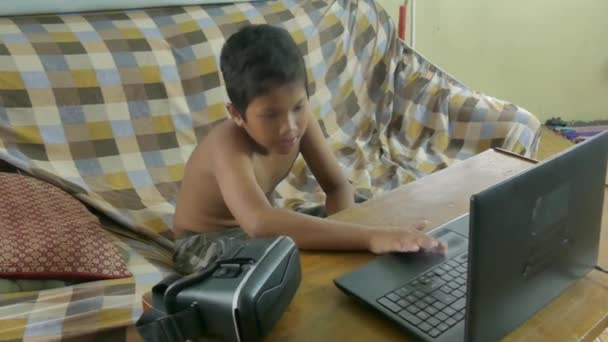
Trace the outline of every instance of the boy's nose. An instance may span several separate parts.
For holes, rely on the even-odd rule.
[[[283,122],[281,129],[281,134],[286,134],[290,132],[297,131],[297,120],[296,116],[292,113],[289,113],[286,118]]]

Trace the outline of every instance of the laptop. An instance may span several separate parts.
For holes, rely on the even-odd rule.
[[[468,213],[431,231],[429,235],[448,244],[448,251],[443,255],[430,253],[388,254],[378,257],[361,267],[333,280],[340,290],[370,306],[420,340],[431,341],[495,341],[509,333],[592,269],[597,263],[608,152],[608,132],[604,132],[559,154],[472,196]]]

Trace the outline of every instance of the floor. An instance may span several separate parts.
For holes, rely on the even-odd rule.
[[[542,160],[547,158],[564,150],[573,145],[570,141],[559,135],[547,128],[543,127],[541,133],[541,140],[537,154],[536,159]],[[608,342],[608,329],[607,329],[593,342]]]
[[[573,145],[573,143],[551,130],[545,127],[543,127],[541,131],[541,140],[537,154],[536,159],[542,160],[547,158],[564,150]]]

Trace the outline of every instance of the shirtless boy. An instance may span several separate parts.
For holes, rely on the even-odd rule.
[[[301,154],[325,193],[327,214],[331,214],[354,205],[354,190],[343,174],[337,161],[325,140],[319,125],[310,111],[306,83],[306,70],[303,58],[287,31],[267,25],[246,26],[228,39],[221,52],[221,68],[230,102],[226,107],[231,117],[213,129],[194,150],[187,164],[177,202],[173,228],[177,238],[177,251],[174,257],[176,268],[183,273],[190,273],[203,267],[230,247],[230,241],[248,236],[254,238],[284,235],[292,238],[300,249],[337,250],[368,250],[374,253],[401,252],[415,252],[422,249],[444,251],[447,246],[432,239],[419,230],[425,226],[405,227],[370,226],[321,218],[273,207],[267,196],[289,172],[297,156]]]

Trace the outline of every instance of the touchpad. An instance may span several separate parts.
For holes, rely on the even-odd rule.
[[[448,254],[451,254],[453,252],[459,252],[468,246],[468,240],[460,235],[453,232],[448,229],[444,229],[434,234],[433,233],[433,238],[439,241],[446,243],[448,246]]]

